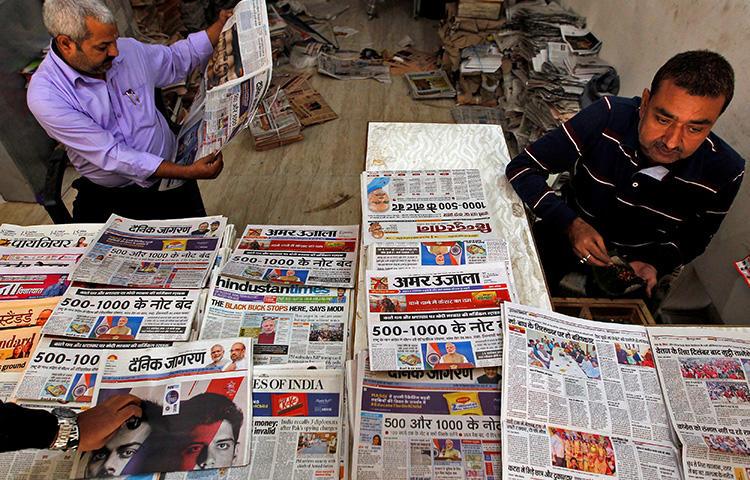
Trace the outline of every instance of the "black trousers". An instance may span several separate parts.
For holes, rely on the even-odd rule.
[[[187,181],[181,186],[172,190],[158,191],[158,183],[149,189],[133,185],[119,188],[115,187],[103,187],[92,182],[84,177],[80,177],[74,181],[72,186],[79,191],[73,204],[73,220],[78,223],[104,223],[112,213],[129,218],[139,220],[150,220],[171,219],[207,216],[196,180]]]

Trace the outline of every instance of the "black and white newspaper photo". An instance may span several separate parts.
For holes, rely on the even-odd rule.
[[[128,421],[98,450],[80,453],[76,460],[74,478],[89,478],[157,472],[202,470],[247,465],[250,459],[252,415],[251,402],[252,380],[252,340],[239,338],[191,342],[168,348],[128,350],[102,350],[106,358],[99,371],[95,386],[93,404],[99,404],[117,395],[131,394],[141,398],[142,416],[136,421]],[[123,447],[129,452],[122,456]]]
[[[366,271],[367,322],[371,369],[375,371],[390,370],[434,370],[498,366],[502,364],[502,345],[501,306],[503,302],[516,299],[509,262],[458,267],[424,268],[404,270]]]
[[[95,240],[91,243],[73,275],[74,281],[138,288],[204,288],[220,246],[227,218],[216,216],[169,220],[158,220],[144,221],[127,219],[113,214]]]
[[[111,341],[115,340],[126,341],[138,340],[155,341],[188,341],[192,324],[198,308],[200,291],[183,289],[143,289],[87,288],[74,286],[69,288],[44,326],[42,334],[56,336]]]
[[[432,241],[478,239],[496,237],[491,225],[490,218],[479,169],[462,170],[364,171],[361,177],[361,188],[364,244],[368,245],[377,242],[428,240]]]
[[[503,478],[526,479],[557,476],[563,478],[680,479],[680,462],[658,379],[645,327],[584,320],[508,302],[503,304],[504,324],[504,368],[502,413],[503,427]],[[628,352],[624,363],[619,362],[622,352]]]
[[[200,339],[223,338],[236,336],[254,338],[254,361],[256,365],[313,362],[324,362],[327,368],[342,368],[345,357],[352,306],[352,289],[288,285],[262,284],[218,276],[212,285],[208,299],[200,333]]]
[[[429,267],[475,265],[489,263],[497,263],[510,262],[510,255],[507,244],[504,240],[490,239],[480,239],[472,240],[465,240],[403,242],[374,243],[367,248],[367,264],[369,269],[376,270],[386,270]]]
[[[359,226],[310,226],[288,225],[247,225],[237,247],[222,270],[222,274],[240,279],[291,285],[302,285],[353,288],[354,284],[359,240]]]
[[[435,479],[458,480],[467,478],[500,479],[501,465],[500,384],[502,375],[500,367],[406,372],[373,372],[368,368],[367,353],[363,350],[357,357],[357,399],[350,404],[355,405],[354,443],[352,447],[352,478],[391,480]]]

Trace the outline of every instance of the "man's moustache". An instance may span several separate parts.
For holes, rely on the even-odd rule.
[[[682,149],[680,147],[676,147],[672,149],[668,148],[665,143],[660,141],[656,141],[653,145],[657,148],[661,150],[667,151],[670,153],[682,153]]]

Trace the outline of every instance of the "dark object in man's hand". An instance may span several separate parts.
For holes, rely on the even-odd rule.
[[[621,296],[635,291],[645,286],[644,280],[637,275],[629,264],[621,258],[617,256],[611,256],[612,264],[606,267],[593,267],[593,278],[596,285],[605,295],[616,297]]]

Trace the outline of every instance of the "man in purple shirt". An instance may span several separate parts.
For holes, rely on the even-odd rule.
[[[144,44],[132,38],[120,38],[112,13],[98,0],[46,0],[43,9],[45,26],[53,37],[49,53],[32,78],[27,93],[28,106],[48,135],[64,144],[72,164],[81,175],[72,185],[79,191],[74,203],[73,216],[76,222],[104,222],[112,212],[135,219],[155,219],[203,216],[206,212],[195,180],[216,178],[224,167],[221,153],[197,159],[192,165],[178,165],[170,161],[176,149],[176,137],[155,105],[155,89],[184,80],[193,69],[205,66],[231,13],[223,10],[217,21],[208,28],[170,46]],[[160,192],[157,187],[161,178],[184,179],[186,184],[172,190]]]

